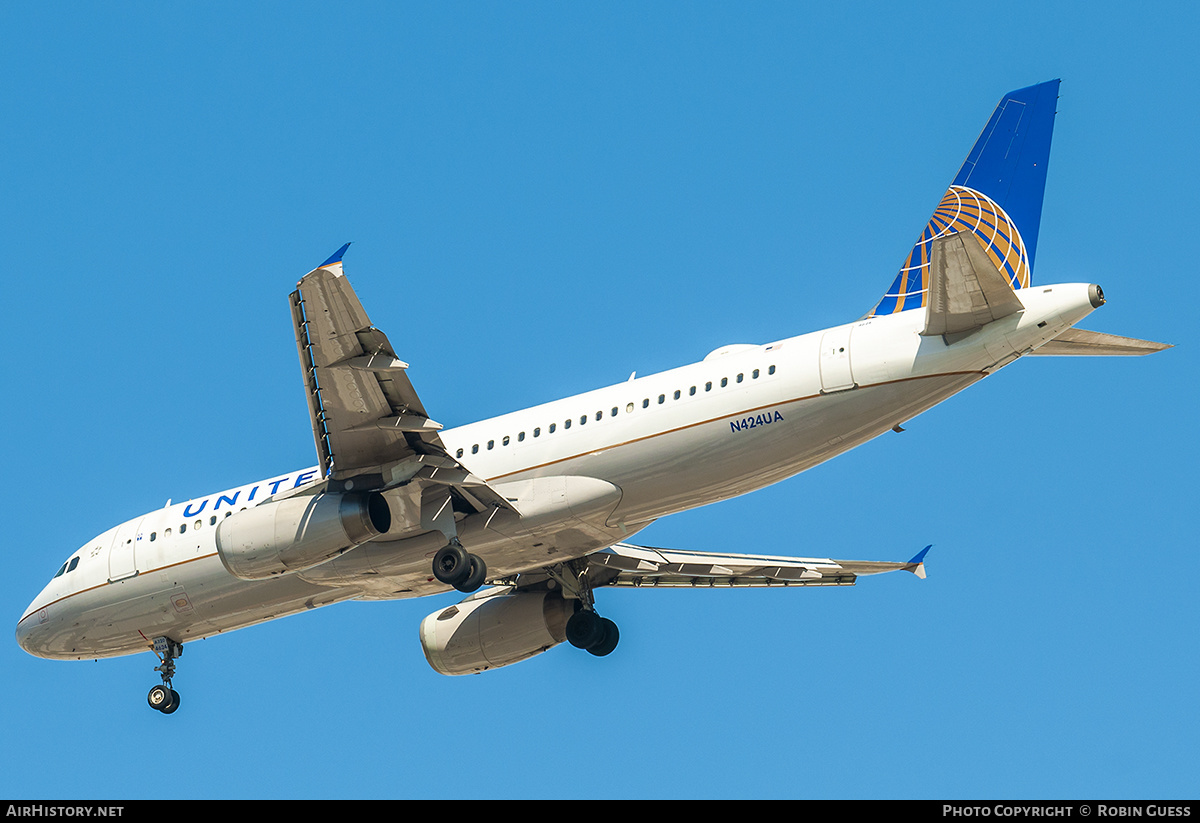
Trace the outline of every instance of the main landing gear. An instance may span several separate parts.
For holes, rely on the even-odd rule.
[[[153,650],[159,657],[162,663],[154,669],[161,674],[163,684],[154,686],[150,691],[147,698],[149,706],[165,714],[172,714],[179,708],[180,696],[172,687],[172,679],[175,672],[175,659],[182,655],[183,646],[165,637],[155,637],[153,643]]]
[[[593,588],[588,578],[586,566],[577,561],[550,569],[552,578],[561,585],[564,595],[574,597],[576,601],[575,612],[568,620],[565,628],[566,638],[570,644],[599,657],[609,655],[616,647],[619,640],[619,631],[614,621],[600,616],[595,609]]]
[[[615,622],[599,615],[593,609],[582,607],[567,620],[566,633],[568,642],[575,647],[583,649],[596,656],[606,656],[615,649],[619,640],[619,632]]]
[[[470,593],[479,589],[486,580],[487,568],[483,560],[476,555],[468,554],[457,538],[452,538],[449,544],[437,552],[433,562],[433,571],[435,578],[441,582],[452,586],[460,592]]]

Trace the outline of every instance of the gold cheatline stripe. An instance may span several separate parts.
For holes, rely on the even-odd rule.
[[[823,396],[819,393],[786,400],[777,401],[740,411],[734,412],[655,433],[565,457],[487,478],[486,482],[490,483],[504,478],[568,461],[596,452],[619,448],[636,443],[725,419],[738,417],[776,406],[800,402]],[[987,372],[979,370],[943,373],[931,375],[922,375],[861,386],[858,388],[868,388],[939,377],[958,376],[981,374],[986,376]]]
[[[18,622],[18,626],[26,619],[37,614],[41,610],[62,602],[72,597],[84,594],[91,591],[99,589],[118,581],[107,581],[101,584],[70,593],[42,606],[26,615]],[[211,557],[217,556],[216,552],[207,554],[143,571],[138,571],[136,574],[121,580],[130,579],[194,562]]]
[[[779,401],[685,425],[604,447],[600,450],[615,449],[646,440],[729,418],[750,414],[770,407],[809,400],[821,396],[820,393],[787,400]],[[987,372],[980,370],[923,375],[882,382],[859,387],[867,388],[941,377],[963,376],[981,374],[987,377]],[[518,474],[573,460],[597,450],[591,450],[485,479],[489,483]],[[102,584],[68,594],[44,605],[22,617],[18,625],[42,610],[58,604],[68,599],[111,584],[117,581],[108,581]],[[212,557],[218,556],[217,551],[160,567],[139,571],[134,577],[161,571]]]

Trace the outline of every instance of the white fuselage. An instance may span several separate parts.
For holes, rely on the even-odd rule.
[[[447,451],[516,504],[523,517],[469,518],[458,526],[464,545],[485,559],[493,579],[575,558],[622,540],[659,517],[753,491],[808,469],[893,428],[1055,337],[1093,311],[1086,284],[1032,287],[1016,292],[1026,310],[990,324],[949,346],[941,337],[923,337],[924,309],[875,317],[766,345],[728,347],[694,364],[441,432]],[[445,542],[443,534],[416,529],[385,535],[314,568],[254,582],[233,577],[217,554],[216,531],[221,519],[276,495],[323,480],[313,467],[171,506],[130,520],[86,542],[32,602],[17,626],[17,640],[30,654],[61,659],[96,658],[144,651],[155,636],[168,636],[181,643],[343,600],[414,597],[448,590],[431,575],[430,557]],[[538,500],[558,493],[571,503],[571,522],[538,520]],[[399,489],[387,499],[400,514],[407,503]]]

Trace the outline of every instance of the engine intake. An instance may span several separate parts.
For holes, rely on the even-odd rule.
[[[256,580],[311,568],[388,531],[391,524],[391,515],[386,499],[378,493],[356,494],[323,493],[313,496],[299,496],[265,504],[233,514],[218,525],[216,542],[220,558],[230,573],[241,579]]]

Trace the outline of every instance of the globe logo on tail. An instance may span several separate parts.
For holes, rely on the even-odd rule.
[[[939,237],[967,230],[972,231],[996,267],[1006,275],[1015,290],[1030,286],[1030,270],[1027,253],[1019,231],[1010,217],[995,201],[978,191],[964,186],[952,185],[940,202],[922,234],[898,274],[892,287],[869,316],[888,314],[925,306],[929,283],[929,266],[933,241]]]

